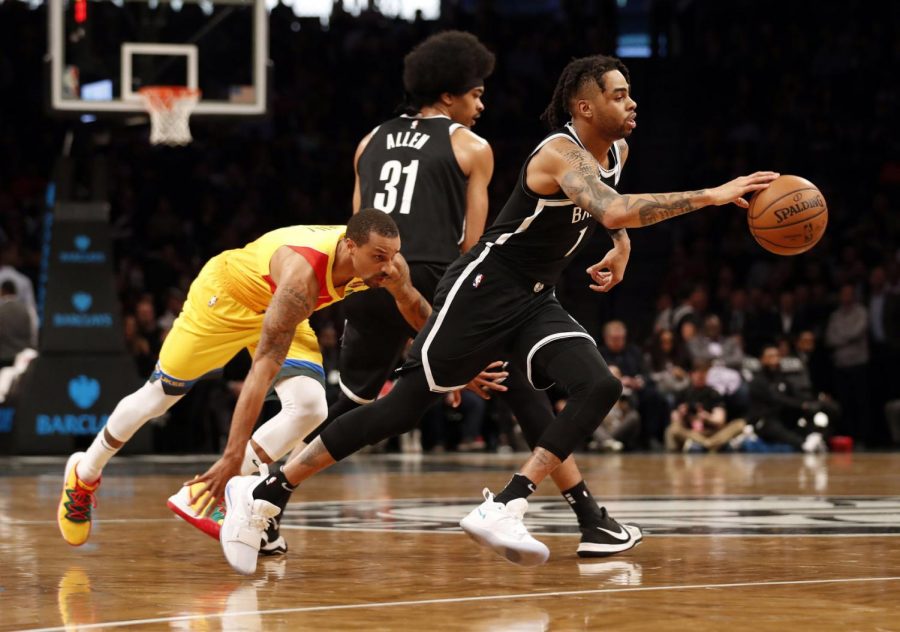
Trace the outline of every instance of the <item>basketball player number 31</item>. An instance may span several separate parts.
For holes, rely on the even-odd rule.
[[[392,213],[396,207],[398,195],[398,185],[403,177],[401,202],[399,212],[401,214],[409,214],[419,165],[419,160],[414,160],[405,167],[398,160],[391,160],[383,164],[379,179],[384,182],[384,192],[377,193],[374,198],[374,206],[385,213]]]

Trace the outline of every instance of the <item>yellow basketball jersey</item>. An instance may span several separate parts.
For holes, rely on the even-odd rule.
[[[332,281],[332,272],[337,244],[345,235],[346,226],[291,226],[269,232],[242,248],[226,251],[220,255],[222,261],[221,278],[227,282],[229,290],[234,297],[249,308],[260,312],[266,310],[277,287],[270,274],[270,261],[276,250],[283,246],[287,246],[305,257],[313,268],[318,279],[319,291],[315,309],[320,309],[342,299],[351,294],[369,288],[358,278],[354,278],[343,288],[335,288]]]

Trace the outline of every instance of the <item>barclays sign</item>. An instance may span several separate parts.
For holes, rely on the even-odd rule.
[[[69,396],[75,405],[83,410],[91,407],[100,396],[100,384],[97,380],[84,375],[80,375],[68,382],[68,392]]]
[[[71,299],[72,307],[77,311],[73,313],[55,313],[52,317],[52,323],[56,327],[94,328],[113,327],[113,316],[110,312],[87,313],[93,304],[93,297],[89,292],[80,291],[72,294]]]
[[[100,415],[80,412],[70,412],[55,414],[38,413],[35,418],[35,431],[37,435],[95,435],[107,424],[109,414]],[[86,375],[79,375],[68,382],[67,393],[74,406],[83,411],[92,407],[97,401],[101,394],[101,386],[99,381]]]
[[[102,250],[90,250],[92,240],[90,236],[83,234],[79,234],[74,237],[73,242],[73,249],[59,251],[59,261],[63,263],[85,264],[86,263],[91,264],[104,263],[106,260],[106,253]]]

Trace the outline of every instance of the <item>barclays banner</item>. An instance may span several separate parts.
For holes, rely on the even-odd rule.
[[[119,400],[140,386],[141,380],[132,357],[126,353],[115,284],[108,220],[109,204],[60,202],[46,217],[39,294],[41,321],[39,355],[30,365],[19,386],[12,427],[13,449],[16,454],[66,454],[86,447],[105,425]],[[143,429],[125,445],[124,452],[151,452],[150,430]]]
[[[24,377],[22,392],[33,396],[24,397],[17,408],[13,430],[16,453],[21,454],[64,454],[86,447],[97,433],[104,427],[110,415],[121,397],[137,388],[140,384],[132,359],[125,355],[114,354],[107,356],[88,355],[82,356],[40,356],[32,363]],[[151,447],[149,429],[145,427],[126,444],[124,452],[149,452]]]
[[[41,353],[74,352],[109,353],[125,351],[114,277],[108,221],[109,208],[107,203],[73,203],[61,202],[52,214],[48,216],[50,238],[45,245],[41,284],[43,291],[40,349]]]

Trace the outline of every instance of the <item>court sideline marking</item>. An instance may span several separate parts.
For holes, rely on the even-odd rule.
[[[709,584],[633,587],[494,595],[433,599],[301,607],[191,615],[115,621],[90,624],[80,624],[76,626],[79,630],[105,628],[115,626],[126,626],[209,619],[219,619],[248,616],[337,611],[346,610],[476,602],[506,600],[517,600],[553,597],[640,592],[655,592],[669,590],[685,590],[780,586],[793,585],[817,585],[835,583],[854,583],[900,581],[900,576],[884,577],[842,578],[807,580],[794,580]],[[30,632],[50,632],[65,631],[71,627],[62,626],[47,628],[32,628]]]

